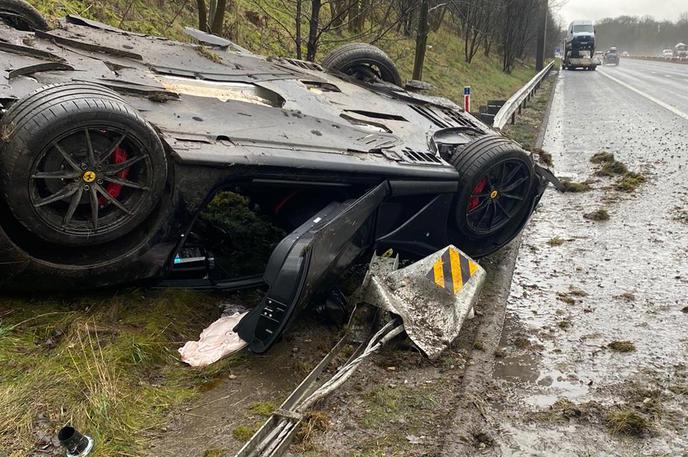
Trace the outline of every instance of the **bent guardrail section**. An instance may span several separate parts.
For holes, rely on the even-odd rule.
[[[514,124],[516,114],[521,112],[522,108],[524,108],[544,79],[549,73],[553,67],[555,61],[552,61],[541,71],[525,85],[515,93],[512,97],[507,100],[499,111],[495,116],[492,127],[498,130],[502,130],[509,120]]]

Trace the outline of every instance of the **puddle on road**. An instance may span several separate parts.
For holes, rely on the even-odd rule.
[[[497,406],[506,416],[507,437],[501,445],[505,455],[554,455],[547,450],[560,449],[555,455],[583,455],[590,447],[595,455],[648,455],[653,452],[679,456],[688,450],[686,415],[687,396],[670,393],[677,376],[683,376],[688,358],[688,315],[681,310],[688,305],[688,228],[672,215],[678,202],[688,205],[688,186],[685,179],[688,160],[688,136],[685,121],[673,118],[671,114],[627,98],[607,84],[586,84],[582,74],[567,74],[557,87],[544,149],[553,154],[556,173],[581,181],[593,178],[592,191],[577,194],[548,191],[526,231],[514,276],[508,307],[509,314],[495,375],[509,393],[508,406]],[[569,422],[532,425],[523,419],[525,412],[546,410],[563,397],[577,404],[593,401],[609,407],[624,404],[623,387],[640,382],[666,393],[662,407],[677,414],[652,420],[656,435],[642,440],[626,440],[607,432],[603,418],[596,424]],[[614,178],[593,177],[594,168],[588,158],[602,150],[609,150],[632,170],[648,175],[648,181],[634,193],[623,193],[613,189]],[[583,218],[583,214],[605,207],[611,220],[597,223]],[[613,341],[631,341],[636,351],[621,353],[607,347]],[[580,117],[585,112],[585,123],[569,122]],[[548,244],[555,236],[559,241]]]

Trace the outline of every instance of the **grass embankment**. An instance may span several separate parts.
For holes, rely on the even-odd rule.
[[[144,431],[163,425],[166,411],[190,399],[201,390],[203,385],[220,376],[226,376],[237,359],[228,359],[206,369],[191,369],[179,363],[176,349],[189,338],[196,338],[204,326],[219,315],[215,297],[183,291],[148,293],[133,290],[122,294],[102,294],[98,297],[80,298],[67,297],[30,299],[0,298],[0,448],[9,456],[23,456],[49,445],[57,429],[69,423],[97,439],[96,456],[138,455],[145,444]]]
[[[130,290],[123,292],[103,292],[94,297],[68,296],[33,298],[0,296],[0,447],[9,456],[24,456],[38,449],[48,449],[57,429],[69,423],[94,437],[97,443],[94,456],[141,455],[146,447],[147,432],[165,423],[167,413],[197,395],[209,381],[227,375],[237,358],[227,360],[205,369],[190,369],[179,362],[176,349],[189,339],[196,339],[202,328],[218,317],[217,297],[178,291],[159,293]],[[463,85],[470,84],[474,90],[476,105],[490,98],[506,98],[533,75],[531,67],[519,66],[511,76],[500,72],[498,58],[479,55],[471,66],[466,65],[461,56],[462,43],[445,30],[430,35],[425,79],[437,87],[436,91],[458,100],[461,96]],[[69,14],[77,14],[130,30],[185,40],[183,25],[195,25],[194,2],[152,2],[120,0],[98,1],[74,0],[31,0],[50,19]],[[285,33],[274,20],[268,18],[266,26],[256,26],[245,18],[247,11],[258,11],[253,1],[240,0],[227,18],[227,27],[235,41],[259,53],[293,55],[293,48]],[[397,61],[404,76],[409,77],[413,56],[413,39],[390,35],[379,43]],[[325,37],[320,57],[347,37],[330,34]]]
[[[507,124],[503,133],[507,136],[521,144],[527,150],[534,151],[545,165],[552,166],[552,156],[547,152],[537,147],[536,143],[546,112],[551,96],[555,86],[557,73],[554,69],[548,77],[544,80],[532,99],[528,103],[527,107],[522,110],[521,114],[517,114],[515,124]]]
[[[469,66],[463,59],[463,41],[445,25],[439,31],[430,33],[423,79],[435,86],[433,94],[447,96],[462,105],[464,86],[471,85],[473,93],[473,109],[477,111],[478,106],[490,99],[506,99],[534,75],[533,65],[517,64],[511,75],[501,72],[501,58],[494,53],[488,58],[480,51]],[[159,35],[188,42],[183,26],[197,26],[195,2],[183,1],[172,2],[133,0],[28,0],[49,17],[55,19],[66,14],[77,14],[132,31]],[[293,16],[284,11],[283,2],[276,0],[235,0],[226,15],[225,22],[226,35],[241,45],[259,54],[269,55],[294,56],[295,48],[292,39],[283,26],[292,27]],[[374,44],[385,50],[397,64],[404,79],[411,79],[415,46],[414,38],[401,35],[392,30]],[[374,37],[367,35],[354,35],[344,28],[336,32],[324,32],[316,60],[321,60],[331,49],[350,41],[365,41]],[[323,8],[325,18],[328,10]]]

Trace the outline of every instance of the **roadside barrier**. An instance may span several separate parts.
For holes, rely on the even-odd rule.
[[[554,62],[553,60],[540,72],[510,98],[506,101],[494,118],[493,124],[493,128],[499,130],[503,129],[509,120],[515,124],[516,113],[520,114],[537,90],[544,79],[553,68]]]

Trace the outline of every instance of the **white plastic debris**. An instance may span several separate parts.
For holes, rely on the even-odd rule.
[[[243,312],[221,317],[201,332],[199,341],[189,341],[183,347],[178,350],[181,355],[181,360],[190,365],[196,367],[202,367],[207,366],[229,355],[237,352],[246,347],[248,343],[241,339],[233,329],[238,323],[248,312]]]

